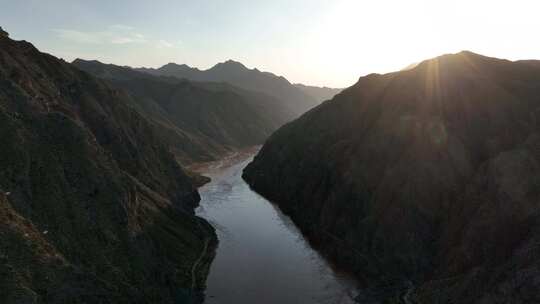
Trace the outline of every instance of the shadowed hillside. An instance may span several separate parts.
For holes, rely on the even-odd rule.
[[[539,225],[540,220],[540,67],[534,62],[514,62],[486,57],[468,51],[424,61],[412,69],[383,75],[373,74],[362,78],[352,87],[275,132],[244,172],[244,177],[253,188],[277,203],[322,250],[342,265],[354,270],[370,286],[359,297],[359,302],[371,300],[411,303],[532,303],[539,301],[540,279]]]
[[[294,117],[290,110],[282,107],[277,99],[264,94],[245,90],[224,83],[194,82],[176,78],[155,76],[128,68],[77,59],[73,64],[79,68],[101,78],[107,79],[115,86],[125,89],[131,94],[139,111],[162,129],[159,133],[174,148],[174,152],[182,163],[214,160],[229,151],[262,144],[271,133]]]
[[[130,96],[52,56],[41,53],[29,43],[14,41],[0,34],[0,297],[2,303],[187,303],[200,300],[197,291],[203,287],[215,240],[213,229],[203,220],[193,215],[193,208],[198,204],[199,196],[191,180],[178,165],[149,122],[132,108],[133,101]],[[198,268],[193,269],[194,262],[203,260]]]

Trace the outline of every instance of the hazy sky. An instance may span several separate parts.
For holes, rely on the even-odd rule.
[[[217,0],[212,1],[150,0],[0,0],[0,24],[16,39],[29,40],[42,50],[70,61],[78,57],[123,65],[157,67],[169,62],[183,63],[201,68],[208,68],[219,62],[229,59],[240,61],[250,68],[255,67],[284,76],[293,82],[341,87],[351,85],[361,76],[373,72],[387,72],[400,69],[411,63],[442,54],[466,49],[487,55],[512,59],[540,59],[540,0],[449,0],[445,1],[425,0],[379,0],[375,1],[347,0],[324,1],[320,0],[273,0],[269,1]]]

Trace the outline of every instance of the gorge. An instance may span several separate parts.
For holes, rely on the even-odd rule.
[[[0,303],[13,304],[117,303],[216,304],[250,303],[323,304],[540,303],[540,65],[538,60],[504,60],[466,51],[430,58],[400,71],[362,76],[353,86],[343,89],[294,84],[283,77],[229,59],[204,70],[173,62],[158,68],[134,68],[78,58],[69,62],[40,51],[29,42],[14,40],[0,27]],[[144,43],[135,34],[112,44]],[[100,41],[78,33],[75,37],[100,46]],[[130,32],[129,28],[116,25],[116,31]],[[109,35],[98,32],[99,39],[109,39]]]

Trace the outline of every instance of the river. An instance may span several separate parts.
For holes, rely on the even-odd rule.
[[[200,188],[201,200],[200,206],[196,211],[198,215],[208,220],[216,229],[219,241],[215,259],[212,264],[207,282],[206,297],[206,304],[320,304],[342,304],[355,303],[352,299],[355,294],[355,281],[345,274],[334,270],[328,262],[311,247],[288,217],[283,214],[277,207],[250,189],[241,177],[242,170],[253,157],[253,153],[237,155],[209,165],[200,170],[203,174],[212,178],[211,182]]]

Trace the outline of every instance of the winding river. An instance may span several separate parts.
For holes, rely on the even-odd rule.
[[[239,155],[206,166],[200,171],[205,175],[211,177],[212,181],[199,189],[202,199],[196,214],[206,219],[216,228],[219,241],[216,257],[212,264],[207,282],[206,297],[206,304],[316,304],[321,303],[328,304],[355,303],[352,299],[355,294],[355,282],[346,275],[335,271],[328,262],[312,249],[289,218],[280,212],[277,207],[250,189],[241,177],[242,170],[252,158],[253,153]]]

